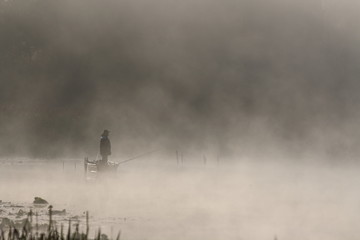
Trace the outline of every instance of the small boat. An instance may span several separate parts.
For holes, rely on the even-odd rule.
[[[119,165],[119,163],[108,161],[109,162],[104,162],[100,160],[97,160],[91,161],[86,157],[84,160],[84,166],[85,174],[87,178],[91,178],[96,177],[97,174],[100,173],[114,173],[116,172]]]
[[[106,174],[116,173],[117,169],[120,164],[122,164],[135,160],[152,153],[159,151],[157,150],[153,151],[147,152],[131,158],[125,160],[120,162],[115,162],[109,161],[105,162],[101,160],[97,160],[91,161],[86,157],[84,160],[84,164],[85,174],[87,180],[96,179],[97,174],[107,173]]]

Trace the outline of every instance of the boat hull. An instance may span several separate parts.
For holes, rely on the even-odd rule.
[[[100,173],[115,173],[117,170],[119,164],[114,162],[104,162],[100,160],[90,161],[89,162],[88,158],[85,158],[84,161],[84,168],[86,177],[94,177]]]

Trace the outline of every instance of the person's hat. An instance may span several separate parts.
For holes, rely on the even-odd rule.
[[[108,135],[110,131],[108,130],[103,130],[105,131],[101,134],[104,135]]]

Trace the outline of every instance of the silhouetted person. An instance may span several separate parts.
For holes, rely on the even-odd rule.
[[[102,157],[101,161],[103,165],[104,164],[107,164],[109,154],[110,156],[111,154],[111,145],[110,141],[108,137],[109,135],[109,131],[105,129],[101,136],[100,143],[100,154]]]

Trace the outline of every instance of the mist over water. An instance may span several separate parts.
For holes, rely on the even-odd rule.
[[[84,221],[84,211],[90,211],[92,232],[99,227],[114,240],[118,230],[122,230],[122,239],[210,239],[311,239],[318,240],[359,239],[358,227],[359,215],[358,173],[360,105],[359,91],[360,33],[358,28],[360,4],[353,0],[222,0],[165,0],[0,0],[0,201],[21,205],[28,211],[35,196],[49,200],[56,210],[66,209],[67,215],[57,219],[59,223],[75,216]],[[109,129],[112,148],[110,160],[120,162],[146,152],[158,150],[139,159],[120,166],[116,175],[101,178],[96,181],[85,181],[82,158],[99,159],[99,138],[104,129]],[[0,218],[12,216],[5,211],[17,211],[0,203]]]
[[[14,167],[1,168],[1,185],[2,200],[20,204],[31,203],[35,195],[47,199],[57,210],[65,208],[67,212],[81,217],[86,210],[90,211],[92,232],[100,226],[107,235],[115,237],[120,228],[124,239],[225,239],[272,239],[277,235],[278,239],[356,239],[360,236],[356,230],[359,217],[357,213],[360,197],[356,189],[360,181],[355,167],[349,166],[334,167],[330,165],[303,163],[287,163],[275,161],[260,164],[246,159],[241,159],[241,163],[236,165],[218,165],[211,162],[205,167],[201,164],[187,164],[179,166],[175,163],[152,166],[151,162],[123,165],[116,176],[93,183],[86,183],[82,177],[82,169],[74,170],[72,162],[66,163],[64,171],[60,162],[52,163],[35,164],[36,168],[29,168],[27,161]],[[84,225],[84,218],[82,217],[79,222]]]
[[[303,156],[318,154],[323,157],[336,159],[340,156],[347,159],[357,157],[359,133],[357,126],[359,99],[358,94],[359,32],[355,25],[358,21],[359,4],[351,0],[341,1],[328,0],[316,1],[276,0],[269,1],[227,0],[220,2],[208,0],[184,1],[146,1],[108,0],[102,1],[68,0],[56,1],[34,0],[30,1],[2,0],[0,8],[1,50],[1,102],[1,155],[45,157],[96,155],[97,144],[95,140],[104,129],[111,129],[115,153],[134,154],[150,148],[164,148],[172,152],[180,148],[194,152],[213,150],[216,154],[229,156],[258,154],[260,144],[264,155],[273,154]]]

